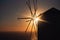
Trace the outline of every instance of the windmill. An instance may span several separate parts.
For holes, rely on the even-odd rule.
[[[27,0],[26,3],[30,11],[31,15],[31,17],[20,18],[16,18],[19,20],[20,19],[29,19],[25,22],[29,22],[29,23],[25,31],[25,33],[26,33],[32,21],[33,23],[31,29],[31,33],[32,33],[32,32],[33,27],[35,31],[36,30],[35,26],[36,24],[34,23],[38,20],[42,21],[44,20],[40,20],[39,17],[40,15],[41,17],[41,14],[37,16],[36,13],[37,15],[37,0],[33,0],[34,12],[33,14],[32,10],[30,2],[31,4],[31,1],[29,0]],[[31,34],[31,35],[32,35],[32,34]]]

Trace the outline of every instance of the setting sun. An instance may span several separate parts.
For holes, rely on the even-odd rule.
[[[37,22],[38,22],[39,18],[34,18],[34,21]]]

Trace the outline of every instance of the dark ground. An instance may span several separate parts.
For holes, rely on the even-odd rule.
[[[26,34],[23,32],[0,32],[0,40],[30,40],[30,33],[26,33]]]

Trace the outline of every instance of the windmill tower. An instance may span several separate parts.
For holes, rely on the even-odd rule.
[[[36,30],[35,31],[36,38],[37,36],[37,27],[34,27],[37,25],[36,22],[37,21],[39,20],[39,17],[41,14],[37,16],[36,13],[37,15],[37,0],[32,0],[33,2],[34,10],[34,14],[31,7],[31,0],[27,0],[26,3],[30,11],[31,15],[31,17],[20,18],[16,18],[19,20],[20,19],[27,19],[27,21],[25,21],[30,23],[28,24],[26,29],[25,32],[26,33],[32,21],[33,23],[31,29],[31,38],[32,36],[32,29]],[[31,40],[37,40],[37,38],[33,39]],[[40,21],[42,21],[41,19]]]

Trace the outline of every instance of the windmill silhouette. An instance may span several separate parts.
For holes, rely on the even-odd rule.
[[[38,20],[38,17],[41,16],[41,14],[37,16],[36,14],[37,14],[37,0],[32,0],[33,1],[33,6],[34,6],[34,14],[31,7],[31,0],[27,0],[26,3],[29,9],[31,14],[31,17],[17,18],[19,20],[19,19],[26,19],[27,21],[26,22],[29,22],[29,24],[28,25],[27,28],[26,27],[25,34],[27,31],[32,21],[33,22],[32,27],[31,27],[31,35],[32,35],[32,30],[34,28],[34,30],[36,30],[35,25],[37,25],[37,24],[33,23],[36,22],[36,20]],[[39,20],[42,21],[42,20]],[[37,31],[36,32],[37,32]]]

